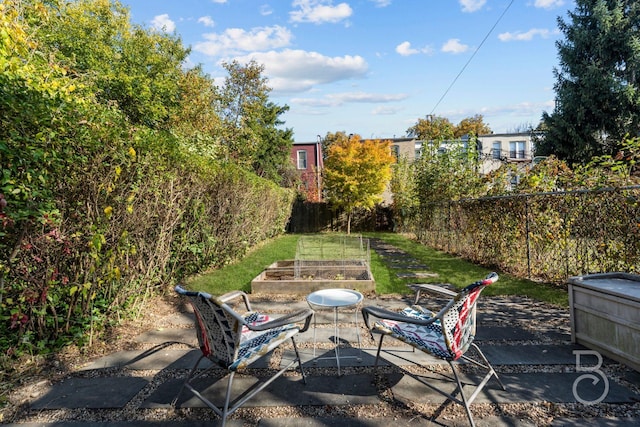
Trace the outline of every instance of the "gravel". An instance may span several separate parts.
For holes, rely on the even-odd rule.
[[[159,328],[180,327],[171,323],[172,315],[186,308],[174,296],[151,300],[142,318],[122,324],[113,330],[89,351],[71,347],[47,361],[31,361],[29,368],[16,373],[11,383],[12,388],[5,392],[6,404],[0,411],[0,422],[49,422],[65,420],[89,421],[142,420],[210,420],[213,416],[210,410],[200,408],[178,409],[140,409],[139,405],[161,384],[173,376],[185,376],[185,371],[138,371],[119,369],[80,371],[82,365],[102,355],[121,350],[141,350],[146,345],[134,339],[143,332]],[[343,374],[367,373],[373,375],[380,402],[374,405],[299,406],[240,408],[231,418],[244,420],[244,427],[256,427],[262,418],[344,417],[361,419],[390,418],[413,420],[425,420],[437,412],[438,419],[449,424],[466,425],[465,409],[458,405],[448,405],[443,409],[438,405],[403,404],[393,399],[392,391],[382,375],[376,375],[371,367],[342,367]],[[95,376],[100,375],[116,375],[152,378],[151,382],[122,409],[90,410],[86,409],[33,411],[29,407],[29,403],[44,393],[51,384],[66,377]],[[474,404],[472,410],[476,420],[494,416],[528,420],[538,426],[547,426],[558,417],[577,418],[640,417],[640,403],[583,405],[576,403],[543,403]],[[533,332],[536,338],[524,344],[528,345],[556,342],[549,332],[569,331],[568,310],[518,297],[493,297],[482,300],[499,314],[501,305],[521,306],[524,318],[537,318],[544,312],[544,321],[530,321],[520,325]],[[640,393],[640,385],[629,380],[629,369],[619,364],[610,364],[602,367],[608,379]],[[557,365],[497,366],[498,373],[537,372],[565,372],[576,367]],[[336,368],[314,368],[306,370],[309,376],[336,375]],[[364,345],[371,347],[374,343],[364,329],[360,332]],[[381,367],[379,372],[394,371],[395,367]],[[433,367],[432,370],[449,370],[446,365]],[[286,296],[275,296],[283,301],[289,301]],[[299,347],[306,348],[308,344],[301,343]],[[411,368],[417,373],[421,368]],[[285,375],[300,375],[292,372]],[[501,324],[497,318],[494,324]]]

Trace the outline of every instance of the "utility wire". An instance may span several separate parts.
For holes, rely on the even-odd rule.
[[[511,0],[511,1],[497,20],[481,42],[458,74],[444,93],[433,108],[430,115],[433,115],[436,109],[454,85],[458,79],[465,70],[474,57],[493,31],[509,9],[515,0]]]

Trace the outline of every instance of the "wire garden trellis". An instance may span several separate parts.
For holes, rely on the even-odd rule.
[[[338,280],[368,279],[371,277],[370,270],[370,245],[369,240],[360,236],[323,234],[317,235],[301,236],[298,241],[294,265],[294,275],[296,279],[327,279]]]

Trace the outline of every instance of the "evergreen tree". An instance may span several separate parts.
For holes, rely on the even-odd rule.
[[[558,18],[559,27],[565,38],[557,43],[560,68],[554,70],[555,77],[556,105],[552,114],[544,113],[543,119],[547,132],[546,137],[538,143],[537,155],[554,154],[570,163],[586,163],[594,156],[616,153],[626,135],[637,136],[640,128],[640,3],[635,0],[576,0],[576,9],[569,13],[569,21]]]
[[[275,182],[286,187],[292,186],[291,178],[293,166],[290,158],[291,148],[293,144],[293,130],[289,128],[281,129],[285,122],[280,117],[290,108],[286,105],[280,106],[272,102],[268,102],[262,108],[261,115],[250,122],[249,126],[258,137],[258,142],[255,148],[252,165],[254,171],[257,175]]]

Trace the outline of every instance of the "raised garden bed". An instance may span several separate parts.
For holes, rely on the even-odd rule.
[[[305,295],[317,290],[333,288],[353,289],[363,292],[371,292],[375,290],[375,282],[367,264],[359,261],[331,260],[325,260],[314,262],[306,260],[304,266],[296,266],[294,260],[285,260],[274,263],[253,279],[251,283],[251,293],[297,294]]]

